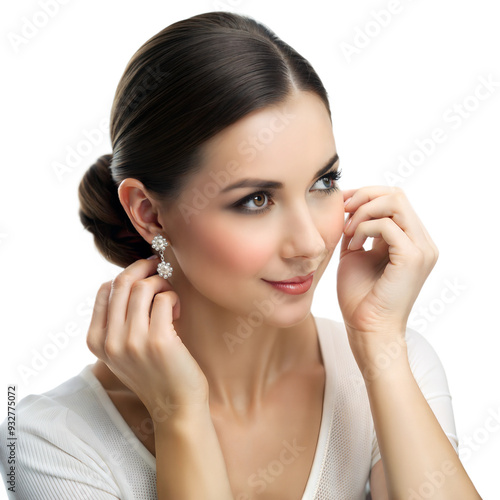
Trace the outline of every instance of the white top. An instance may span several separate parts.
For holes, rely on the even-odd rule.
[[[79,374],[44,394],[26,396],[17,404],[16,494],[8,497],[20,500],[113,500],[156,500],[156,460],[131,430],[91,370],[92,365],[87,365]],[[364,500],[366,485],[370,470],[380,457],[364,382],[350,349],[344,324],[325,318],[315,318],[326,375],[323,408],[319,437],[311,471],[302,500]],[[408,328],[406,336],[411,369],[419,386],[449,439],[458,453],[458,444],[448,384],[442,365],[435,351],[423,336]],[[5,419],[0,428],[0,461],[2,476],[6,482],[8,440]]]

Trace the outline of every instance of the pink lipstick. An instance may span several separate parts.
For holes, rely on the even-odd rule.
[[[275,288],[285,293],[293,295],[303,294],[309,290],[312,284],[314,272],[313,272],[306,276],[300,276],[287,280],[279,281],[275,282],[266,280],[262,280],[268,283]]]

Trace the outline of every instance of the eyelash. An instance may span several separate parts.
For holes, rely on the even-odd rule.
[[[252,210],[252,209],[245,208],[241,205],[243,205],[258,195],[264,195],[268,200],[272,198],[273,192],[268,191],[264,190],[264,191],[255,192],[242,199],[232,206],[234,208],[238,211],[243,213],[256,214],[261,214],[271,209],[267,206],[261,209]],[[336,171],[329,172],[316,180],[314,184],[321,180],[327,178],[335,182],[332,187],[316,190],[322,193],[322,195],[329,195],[338,190],[338,187],[336,183],[341,177],[341,170],[334,170]]]

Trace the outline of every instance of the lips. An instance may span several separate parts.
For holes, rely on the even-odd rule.
[[[279,281],[273,281],[265,280],[263,281],[267,281],[270,283],[283,284],[289,283],[287,284],[298,283],[302,283],[308,280],[314,273],[314,271],[305,276],[298,276],[287,280]]]

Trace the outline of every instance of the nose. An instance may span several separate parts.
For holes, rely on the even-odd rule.
[[[288,210],[287,216],[283,221],[283,235],[282,255],[284,258],[291,259],[295,258],[303,260],[309,260],[318,262],[325,251],[326,246],[323,237],[318,229],[319,225],[306,202],[304,201],[296,204]],[[305,263],[302,262],[299,264],[305,267]]]

